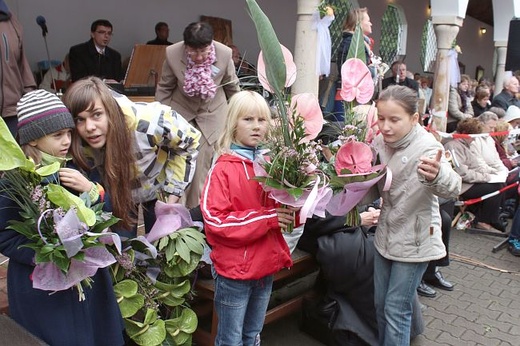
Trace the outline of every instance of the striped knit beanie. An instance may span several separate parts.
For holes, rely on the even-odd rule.
[[[70,112],[63,103],[56,95],[44,90],[35,90],[25,94],[17,104],[18,124],[18,133],[20,145],[28,144],[27,143],[66,128],[74,128],[75,124],[72,116]]]

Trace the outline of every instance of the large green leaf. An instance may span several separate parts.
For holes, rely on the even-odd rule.
[[[44,177],[50,176],[58,172],[61,166],[60,162],[52,162],[54,163],[48,165],[42,166],[37,169],[36,168],[36,173],[41,176]]]
[[[34,162],[28,159],[12,135],[3,118],[0,117],[0,153],[1,151],[0,160],[0,171],[4,171],[11,170],[16,168],[20,168],[26,171],[34,171],[35,167]]]
[[[128,298],[122,297],[118,298],[119,307],[123,318],[129,318],[135,315],[144,305],[145,301],[145,297],[141,294],[137,294]]]
[[[365,46],[364,39],[361,27],[359,22],[358,22],[354,33],[352,39],[347,56],[347,60],[351,58],[357,58],[361,60],[366,64]]]
[[[192,233],[185,232],[187,233],[184,233],[181,239],[185,242],[191,252],[194,252],[198,254],[203,254],[204,250],[203,242],[201,242],[197,239],[192,237]]]
[[[279,92],[285,88],[286,74],[286,69],[280,43],[269,19],[261,9],[255,0],[246,0],[250,15],[255,25],[257,33],[259,44],[262,51],[266,69],[266,77],[272,89]]]
[[[190,260],[190,250],[186,243],[182,238],[178,238],[175,244],[176,251],[179,255],[185,262],[189,262]]]
[[[50,201],[56,205],[62,206],[63,208],[67,210],[71,207],[75,207],[79,219],[85,223],[89,227],[95,224],[96,220],[96,216],[94,211],[86,206],[82,199],[74,195],[61,186],[56,184],[49,184],[47,189],[47,196]]]
[[[127,298],[136,295],[138,290],[138,283],[132,280],[124,280],[114,285],[114,289],[116,296],[126,297]]]
[[[194,311],[188,308],[182,310],[180,317],[172,319],[166,321],[166,329],[170,334],[177,329],[186,333],[194,333],[197,327],[198,321],[197,317]]]
[[[137,345],[144,346],[154,346],[161,345],[166,336],[165,321],[158,319],[151,324],[147,324],[143,327],[139,327],[134,321],[125,320],[125,329],[127,334]]]

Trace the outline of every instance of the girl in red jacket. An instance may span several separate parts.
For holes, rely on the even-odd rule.
[[[215,306],[219,321],[215,345],[259,345],[262,327],[272,288],[273,274],[285,267],[290,267],[292,263],[288,247],[281,233],[293,221],[292,210],[281,208],[263,190],[259,183],[254,178],[253,161],[258,153],[258,147],[265,139],[270,123],[270,109],[261,95],[251,91],[241,91],[230,98],[229,109],[224,132],[217,144],[218,159],[208,175],[201,197],[201,208],[204,220],[207,239],[212,248],[213,271],[215,278]]]

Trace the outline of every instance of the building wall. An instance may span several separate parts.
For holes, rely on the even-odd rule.
[[[105,18],[111,21],[114,26],[114,34],[110,46],[118,50],[124,58],[130,55],[134,44],[143,43],[155,37],[154,26],[157,21],[166,21],[170,27],[170,42],[181,41],[183,28],[192,21],[197,21],[200,15],[220,17],[233,21],[233,41],[252,63],[256,63],[259,50],[255,28],[246,10],[245,0],[194,0],[186,1],[164,0],[85,0],[81,1],[67,0],[6,0],[12,11],[17,14],[24,27],[25,48],[31,64],[35,70],[37,61],[47,59],[44,41],[35,19],[39,15],[45,16],[49,30],[47,41],[51,58],[60,60],[72,45],[85,41],[89,38],[91,21],[100,18]],[[477,65],[484,66],[486,76],[491,77],[494,50],[492,28],[472,18],[467,17],[459,33],[457,41],[463,52],[459,59],[466,67],[466,72],[474,78]],[[391,0],[404,9],[408,27],[407,53],[405,59],[411,72],[420,72],[420,44],[423,25],[428,17],[428,0]],[[295,30],[297,17],[296,12],[297,0],[257,0],[270,19],[279,37],[280,42],[292,50],[294,46]],[[388,2],[380,0],[358,0],[360,7],[368,7],[373,24],[373,37],[376,43],[375,52],[379,49],[378,44],[381,32],[380,21]],[[478,29],[482,26],[487,27],[488,31],[485,35],[480,35]]]

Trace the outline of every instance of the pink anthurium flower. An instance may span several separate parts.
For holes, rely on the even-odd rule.
[[[304,119],[306,136],[304,140],[308,141],[313,140],[321,131],[323,127],[323,116],[318,99],[313,93],[302,93],[293,96],[291,100],[290,112],[296,111],[295,112]]]
[[[287,48],[280,44],[283,56],[286,69],[286,78],[285,87],[289,87],[295,82],[296,78],[296,72],[297,68],[294,62],[292,53]],[[258,55],[257,71],[260,83],[266,90],[272,93],[274,92],[271,87],[269,82],[267,78],[266,69],[263,57],[262,51]]]
[[[369,70],[365,63],[361,60],[356,58],[352,58],[345,61],[341,68],[342,86],[340,94],[343,100],[350,102],[355,99],[359,104],[364,104],[370,101],[374,92],[374,84]]]
[[[372,173],[372,166],[373,154],[371,148],[366,143],[355,141],[349,141],[341,146],[336,155],[335,160],[335,170],[338,175],[349,174],[343,171],[348,170],[352,174],[368,174]]]

